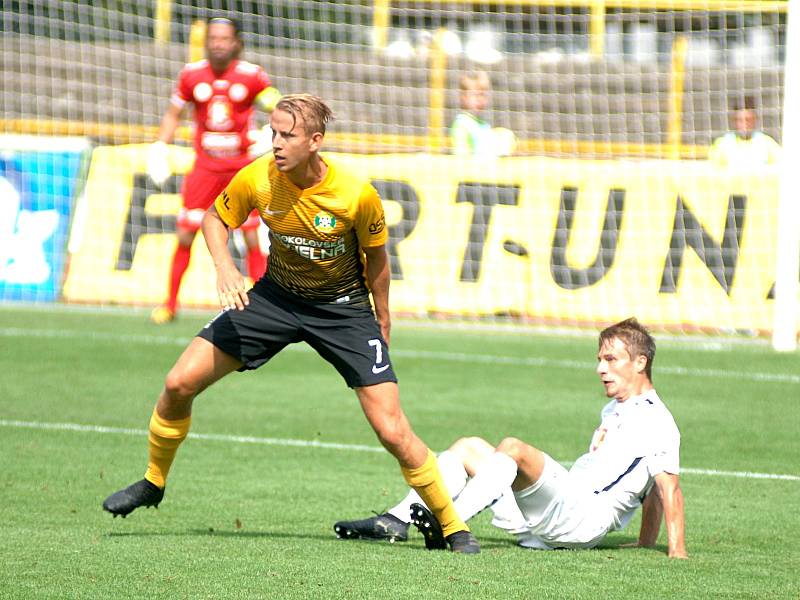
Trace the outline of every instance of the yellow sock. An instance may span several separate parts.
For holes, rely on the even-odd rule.
[[[434,454],[428,449],[428,455],[424,463],[420,467],[411,469],[400,467],[404,477],[409,485],[416,490],[427,506],[432,511],[439,521],[442,527],[444,535],[447,536],[458,531],[469,531],[468,527],[458,516],[451,498],[445,486]]]
[[[190,427],[191,417],[178,420],[167,420],[160,417],[154,408],[149,425],[149,460],[145,478],[152,483],[163,489],[166,483],[166,478],[179,446],[186,437]]]

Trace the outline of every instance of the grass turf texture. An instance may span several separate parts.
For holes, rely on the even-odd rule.
[[[686,499],[689,562],[666,559],[663,526],[657,550],[618,548],[637,537],[638,518],[624,531],[610,535],[602,548],[588,551],[539,552],[520,549],[483,514],[472,522],[483,553],[469,557],[425,550],[421,536],[413,531],[409,543],[392,544],[336,540],[331,524],[385,510],[405,493],[404,483],[394,460],[380,449],[353,396],[332,369],[310,350],[290,348],[257,372],[230,375],[196,400],[192,433],[221,436],[188,439],[178,454],[163,503],[157,511],[140,509],[125,519],[113,519],[99,507],[105,496],[141,477],[146,466],[146,424],[167,370],[206,318],[195,313],[161,329],[148,324],[144,313],[58,310],[0,306],[0,420],[0,453],[3,457],[0,598],[531,598],[668,598],[798,598],[800,480],[760,479],[694,472],[690,469],[799,475],[797,437],[800,390],[796,354],[778,355],[763,346],[734,344],[702,349],[696,340],[661,338],[654,368],[656,386],[682,430],[682,485]],[[584,452],[605,399],[594,372],[595,338],[429,328],[396,324],[391,346],[405,409],[419,435],[438,451],[460,435],[479,435],[495,442],[509,434],[530,441],[565,462]],[[286,439],[342,444],[347,447],[293,446]],[[44,429],[42,424],[70,423],[96,429]]]

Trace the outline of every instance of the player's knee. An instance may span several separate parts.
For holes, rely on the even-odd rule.
[[[497,451],[508,455],[519,463],[520,459],[524,454],[528,445],[517,438],[510,437],[502,440],[497,447]]]
[[[193,398],[200,391],[200,387],[186,371],[181,369],[173,368],[168,374],[165,380],[164,391],[168,400],[181,400]]]
[[[460,455],[468,455],[489,454],[494,451],[494,447],[482,438],[475,436],[459,438],[448,449]]]
[[[187,249],[191,249],[196,235],[196,231],[187,229],[179,229],[177,235],[179,247],[180,246]]]
[[[469,476],[473,476],[477,471],[480,464],[495,452],[495,448],[485,440],[479,437],[465,437],[457,440],[450,446],[449,450],[458,457],[461,463]]]
[[[374,428],[379,440],[384,447],[388,449],[394,454],[406,447],[409,444],[413,434],[405,419],[387,417],[379,421]]]
[[[401,449],[407,442],[409,436],[408,436],[399,428],[391,426],[384,426],[377,430],[376,433],[382,445],[391,450]]]

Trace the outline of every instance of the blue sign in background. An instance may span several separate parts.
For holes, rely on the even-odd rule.
[[[59,297],[66,262],[68,233],[76,190],[80,180],[86,150],[63,151],[13,150],[0,150],[0,301],[53,301]]]

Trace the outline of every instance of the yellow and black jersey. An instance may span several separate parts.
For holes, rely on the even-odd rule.
[[[308,189],[300,189],[276,168],[273,155],[266,155],[240,170],[215,202],[216,210],[227,226],[235,228],[243,223],[252,209],[256,208],[269,229],[270,253],[267,279],[295,295],[314,301],[329,302],[366,295],[365,262],[362,248],[385,245],[388,237],[383,207],[378,193],[366,178],[343,170],[326,158],[327,172],[322,182]]]

